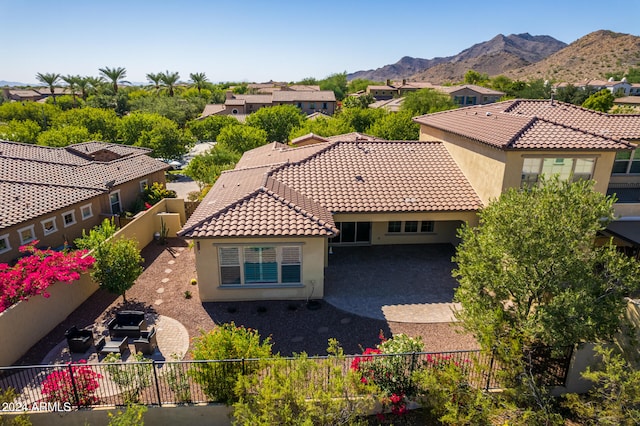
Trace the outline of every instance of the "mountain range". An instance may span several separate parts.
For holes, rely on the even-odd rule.
[[[358,71],[347,75],[348,80],[362,78],[377,81],[408,79],[414,81],[427,81],[437,84],[462,81],[466,72],[471,69],[490,76],[505,75],[511,78],[526,81],[532,79],[541,78],[553,81],[576,81],[603,78],[606,72],[624,72],[640,63],[640,37],[604,30],[600,30],[589,34],[568,45],[548,35],[512,34],[507,36],[500,34],[488,41],[476,44],[454,56],[429,59],[414,58],[406,56],[394,64],[386,65],[374,70]]]

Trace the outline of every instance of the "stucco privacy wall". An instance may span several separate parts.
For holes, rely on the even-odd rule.
[[[98,289],[98,285],[93,282],[88,273],[82,275],[80,279],[72,284],[56,283],[47,290],[52,296],[48,298],[37,296],[18,303],[0,314],[0,366],[7,366],[14,363],[42,338],[52,330]],[[184,203],[182,199],[165,199],[146,211],[141,213],[131,222],[116,233],[115,238],[124,237],[137,239],[139,249],[143,248],[153,240],[155,232],[160,232],[160,217],[168,218],[169,236],[174,236],[185,220]],[[166,212],[174,213],[167,216]]]
[[[324,269],[326,254],[326,238],[322,237],[296,238],[277,238],[244,238],[214,239],[198,239],[194,248],[196,256],[196,268],[198,276],[198,285],[200,297],[203,302],[218,301],[268,300],[279,300],[284,299],[297,300],[322,298],[324,289]],[[220,287],[220,277],[218,248],[225,246],[281,246],[283,245],[299,245],[302,249],[302,283],[298,285],[267,285],[257,284],[252,286]]]

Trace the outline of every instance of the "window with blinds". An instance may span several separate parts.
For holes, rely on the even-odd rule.
[[[221,285],[266,284],[293,284],[302,282],[301,271],[302,252],[300,246],[284,246],[280,247],[219,247],[219,261]]]

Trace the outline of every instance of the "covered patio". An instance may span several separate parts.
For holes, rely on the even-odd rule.
[[[413,244],[403,245],[341,246],[332,248],[329,258],[329,265],[325,271],[325,301],[340,309],[369,318],[399,322],[431,323],[450,322],[455,321],[452,310],[459,306],[453,303],[454,290],[458,283],[451,275],[454,264],[451,259],[455,252],[454,247],[449,244]]]

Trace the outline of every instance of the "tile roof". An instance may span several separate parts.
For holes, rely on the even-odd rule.
[[[468,84],[467,85],[451,86],[438,86],[433,88],[437,90],[445,93],[452,94],[462,90],[467,89],[472,90],[481,94],[486,95],[504,96],[506,94],[503,92],[476,85]]]
[[[273,102],[277,102],[316,101],[324,102],[336,101],[335,94],[332,90],[308,91],[302,91],[292,90],[290,91],[284,90],[273,92]]]
[[[328,142],[328,139],[319,135],[317,135],[313,133],[309,133],[296,138],[290,141],[291,146],[292,145],[296,145],[304,141],[313,140],[319,142]]]
[[[482,206],[481,200],[441,143],[409,141],[349,141],[317,144],[299,148],[289,148],[281,144],[271,144],[247,152],[234,171],[224,172],[180,232],[183,237],[231,237],[267,235],[307,235],[330,236],[336,232],[331,213],[348,212],[474,211]]]
[[[384,139],[373,136],[367,134],[356,132],[352,132],[333,136],[326,137],[330,142],[347,141],[384,141]]]
[[[486,105],[474,106],[425,115],[414,118],[416,122],[462,136],[501,149],[569,149],[592,150],[614,150],[627,149],[631,146],[622,141],[622,135],[640,137],[640,115],[635,116],[609,115],[588,110],[568,104],[547,101],[515,100]]]
[[[65,148],[54,148],[4,141],[0,141],[0,196],[3,201],[3,208],[0,217],[0,228],[10,226],[94,197],[108,191],[106,183],[113,181],[113,187],[161,170],[166,170],[169,166],[144,154],[149,153],[147,149],[114,144],[94,142],[73,145]],[[90,160],[85,153],[93,153],[102,151],[127,155],[112,161],[103,162]],[[76,155],[80,151],[84,155]]]

